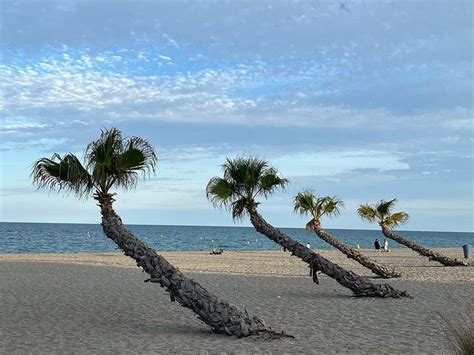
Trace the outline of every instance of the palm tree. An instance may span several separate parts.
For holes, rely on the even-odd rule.
[[[384,235],[388,238],[393,240],[417,252],[421,255],[427,257],[431,260],[434,260],[446,266],[468,266],[468,263],[453,258],[447,257],[428,249],[401,236],[393,232],[391,229],[407,222],[409,218],[408,214],[404,212],[399,212],[391,213],[396,203],[396,198],[388,201],[382,200],[378,203],[374,205],[366,204],[360,206],[357,211],[358,215],[363,219],[373,222],[377,221],[381,227]]]
[[[172,301],[177,301],[181,306],[191,309],[199,319],[209,325],[214,332],[229,335],[245,336],[264,333],[274,334],[259,318],[250,316],[212,294],[195,281],[186,277],[157,252],[135,237],[125,228],[120,217],[115,212],[112,206],[115,194],[110,192],[112,188],[132,189],[136,186],[141,172],[145,178],[147,173],[155,172],[157,157],[155,150],[146,140],[138,137],[123,138],[119,130],[113,128],[101,132],[100,138],[87,146],[85,153],[85,165],[82,165],[78,158],[70,153],[63,156],[54,153],[51,159],[41,158],[34,163],[32,173],[33,183],[40,188],[47,188],[72,193],[81,198],[93,197],[98,203],[102,216],[102,225],[105,235],[116,243],[123,252],[135,260],[138,266],[150,275],[149,282],[160,284],[169,294]]]
[[[304,190],[296,195],[294,199],[294,211],[303,215],[311,215],[312,219],[306,224],[306,229],[310,232],[314,232],[323,240],[333,246],[344,254],[349,258],[358,262],[362,265],[368,268],[374,273],[384,278],[396,277],[400,277],[401,273],[397,272],[393,269],[379,264],[352,248],[346,245],[330,234],[323,229],[320,222],[323,216],[331,217],[339,215],[341,209],[344,205],[343,201],[336,197],[324,196],[326,197],[315,196],[313,192],[308,190]]]
[[[409,296],[406,292],[399,291],[386,284],[373,284],[368,280],[331,262],[283,233],[265,221],[257,211],[258,202],[256,201],[257,195],[266,198],[278,188],[285,188],[289,181],[278,176],[278,171],[263,160],[251,157],[239,157],[235,159],[227,159],[223,166],[223,177],[213,177],[209,182],[206,189],[208,199],[217,207],[223,207],[230,210],[234,220],[244,218],[248,213],[252,224],[256,230],[309,264],[313,272],[313,280],[318,283],[316,271],[320,271],[337,281],[341,285],[350,289],[357,296],[386,297],[396,297]]]

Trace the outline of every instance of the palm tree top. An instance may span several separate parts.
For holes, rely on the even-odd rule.
[[[121,132],[115,128],[102,130],[99,138],[88,145],[85,151],[84,166],[74,154],[68,153],[62,157],[58,154],[54,154],[51,159],[43,158],[36,161],[33,165],[31,176],[34,184],[39,188],[45,188],[72,193],[81,198],[89,197],[94,189],[100,193],[107,194],[113,186],[125,189],[131,189],[136,187],[141,172],[144,178],[148,174],[155,172],[157,160],[156,152],[150,143],[140,137],[123,137]]]
[[[407,222],[409,218],[409,215],[403,211],[399,212],[391,213],[396,203],[397,199],[387,200],[381,200],[377,203],[372,205],[370,204],[366,204],[360,205],[357,211],[358,215],[363,219],[373,222],[377,221],[381,225],[390,228],[396,227]]]
[[[211,178],[206,188],[206,194],[208,199],[217,207],[222,207],[231,210],[234,219],[243,218],[246,213],[248,208],[256,207],[259,203],[254,200],[259,196],[263,196],[266,200],[278,187],[284,189],[289,183],[288,179],[282,178],[278,175],[278,170],[273,167],[266,161],[262,159],[254,157],[244,157],[240,156],[233,159],[227,158],[225,163],[222,165],[223,177],[216,176]]]
[[[319,223],[323,215],[324,216],[333,217],[339,215],[345,203],[339,198],[335,196],[318,196],[311,190],[306,189],[299,192],[294,198],[294,212],[303,215],[310,215],[314,218],[306,225],[308,229],[314,222]]]

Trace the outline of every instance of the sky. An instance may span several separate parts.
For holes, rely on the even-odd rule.
[[[29,176],[35,159],[71,152],[82,158],[85,145],[97,138],[102,128],[118,127],[125,136],[142,136],[157,148],[159,160],[156,175],[140,182],[135,191],[117,191],[116,211],[130,224],[235,225],[228,212],[214,209],[205,196],[205,186],[211,177],[221,174],[221,165],[228,156],[253,155],[264,158],[291,182],[286,191],[278,191],[259,207],[266,220],[277,226],[304,227],[305,219],[292,213],[292,197],[306,187],[321,195],[339,196],[346,204],[341,216],[321,222],[328,228],[376,229],[358,218],[355,212],[359,204],[397,198],[397,210],[407,211],[411,218],[404,230],[473,231],[473,142],[473,4],[469,1],[165,1],[2,0],[0,7],[1,38],[0,43],[0,221],[98,223],[101,215],[93,200],[79,201],[70,196],[35,189]],[[250,225],[247,219],[236,225]]]

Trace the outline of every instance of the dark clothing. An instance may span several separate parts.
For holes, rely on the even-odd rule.
[[[380,249],[380,244],[378,240],[375,240],[374,245],[375,249],[378,250]]]

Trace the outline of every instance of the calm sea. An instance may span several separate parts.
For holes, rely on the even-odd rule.
[[[115,244],[104,236],[100,225],[86,224],[13,223],[0,223],[0,253],[61,252],[103,252],[116,250]],[[165,251],[189,251],[210,250],[214,248],[222,248],[226,250],[276,250],[279,246],[249,227],[178,226],[142,225],[128,225],[127,227],[139,238],[155,249]],[[436,232],[400,231],[399,233],[427,247],[460,247],[465,244],[474,244],[474,233],[448,232]],[[334,229],[329,231],[341,240],[354,247],[359,243],[362,248],[371,248],[374,238],[383,239],[382,231],[373,230],[356,230]],[[305,229],[293,228],[281,228],[284,232],[304,243],[310,243],[312,247],[328,249],[332,247],[322,241],[314,235],[306,233]],[[390,241],[390,248],[402,247],[394,242]]]

